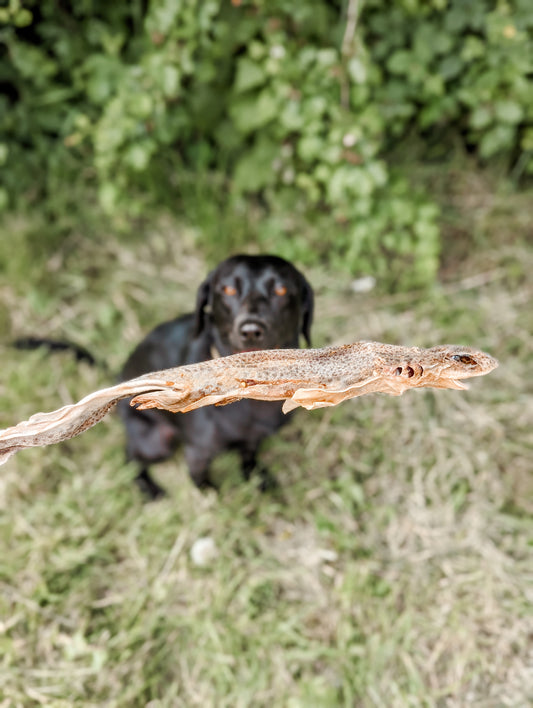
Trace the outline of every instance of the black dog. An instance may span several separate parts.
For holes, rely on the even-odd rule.
[[[209,274],[198,290],[195,312],[159,325],[137,346],[124,366],[121,378],[125,380],[148,372],[197,362],[249,350],[298,347],[300,332],[309,346],[313,309],[313,292],[305,277],[292,265],[280,257],[237,255],[224,261]],[[157,410],[139,411],[129,405],[129,401],[122,401],[118,406],[126,427],[128,459],[138,461],[142,467],[137,480],[143,491],[153,498],[165,493],[150,475],[147,466],[170,457],[178,444],[182,442],[191,478],[198,487],[213,486],[209,476],[209,467],[214,457],[226,450],[235,449],[240,453],[243,475],[246,480],[257,466],[256,456],[261,441],[282,426],[288,418],[281,412],[282,403],[245,400],[220,408],[211,406],[183,414]],[[268,483],[268,472],[258,469],[264,486]]]

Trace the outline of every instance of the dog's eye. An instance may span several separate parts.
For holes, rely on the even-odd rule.
[[[237,292],[236,288],[230,285],[224,285],[222,289],[224,294],[229,296],[233,296],[237,294]]]
[[[274,291],[277,296],[283,296],[287,293],[287,289],[285,286],[281,285],[275,287]]]

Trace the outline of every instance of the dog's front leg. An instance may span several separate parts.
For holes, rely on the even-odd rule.
[[[142,467],[135,479],[135,482],[144,496],[149,502],[160,498],[166,496],[166,492],[152,477],[147,467]]]
[[[252,449],[244,447],[240,447],[239,452],[241,459],[241,468],[243,477],[247,482],[250,478],[252,473],[257,467],[257,448]]]
[[[257,474],[260,479],[260,487],[261,491],[266,491],[277,487],[278,483],[274,475],[265,467],[259,464],[257,458],[257,448],[253,448],[241,447],[239,451],[241,459],[241,468],[243,477],[246,481],[250,480],[252,473]]]
[[[195,446],[186,446],[184,451],[190,477],[194,484],[200,489],[217,489],[210,479],[209,468],[214,455],[208,455],[202,450]]]

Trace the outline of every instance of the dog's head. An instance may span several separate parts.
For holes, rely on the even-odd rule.
[[[196,336],[202,335],[209,326],[213,344],[221,355],[226,355],[237,352],[258,349],[297,348],[300,332],[310,347],[310,334],[313,312],[313,291],[306,279],[293,265],[280,257],[268,255],[264,256],[236,255],[220,263],[207,277],[198,290],[196,309]]]

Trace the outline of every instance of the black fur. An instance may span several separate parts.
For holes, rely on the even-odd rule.
[[[41,347],[45,348],[53,352],[58,351],[69,351],[73,352],[77,361],[84,361],[92,366],[98,364],[92,354],[87,350],[79,345],[66,341],[29,336],[17,339],[13,343],[14,347],[21,350],[34,350]]]
[[[193,363],[252,349],[298,348],[300,333],[309,346],[313,309],[313,291],[304,276],[290,263],[278,257],[238,255],[224,261],[209,274],[198,290],[195,311],[158,326],[133,350],[123,369],[120,379],[125,380],[152,371]],[[248,479],[253,470],[258,469],[266,486],[269,480],[268,472],[257,467],[257,453],[261,441],[279,428],[289,419],[281,411],[282,403],[245,400],[220,408],[210,406],[181,415],[159,410],[138,411],[125,400],[118,405],[126,427],[128,459],[137,461],[141,468],[137,481],[144,491],[153,498],[165,493],[151,477],[148,468],[150,464],[167,459],[182,443],[191,478],[198,487],[212,486],[208,470],[214,457],[227,449],[236,449],[240,455],[243,476]]]

